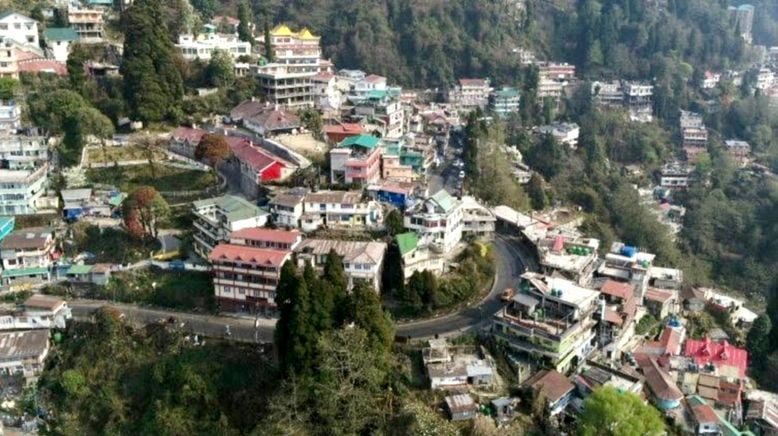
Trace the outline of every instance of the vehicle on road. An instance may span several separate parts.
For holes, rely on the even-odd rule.
[[[464,170],[463,170],[459,172],[459,178],[461,179],[465,178],[465,174]]]

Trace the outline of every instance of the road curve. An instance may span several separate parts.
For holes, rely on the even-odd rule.
[[[455,335],[488,324],[493,314],[499,310],[502,305],[499,296],[506,287],[516,287],[521,275],[525,269],[521,246],[517,239],[497,234],[493,245],[496,265],[496,274],[494,282],[489,294],[476,304],[458,312],[437,318],[402,324],[397,325],[397,335],[417,339],[432,337],[436,335],[443,336]]]
[[[422,339],[436,336],[452,336],[487,325],[493,315],[502,305],[498,295],[507,287],[515,287],[525,269],[525,262],[532,262],[531,257],[524,254],[524,247],[515,237],[497,234],[493,246],[495,251],[496,275],[494,283],[488,295],[476,304],[455,313],[436,318],[407,323],[397,324],[397,335],[414,339]],[[128,321],[141,325],[167,319],[173,317],[184,330],[209,337],[226,337],[227,325],[230,331],[229,338],[236,341],[265,343],[273,341],[274,319],[204,315],[163,309],[155,309],[128,304],[94,300],[75,299],[68,302],[75,318],[87,318],[98,308],[106,306],[113,307],[124,313]],[[532,265],[526,265],[532,269]]]

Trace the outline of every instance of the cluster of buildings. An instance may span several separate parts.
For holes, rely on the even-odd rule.
[[[631,121],[645,123],[653,121],[653,85],[635,82],[623,81],[618,81],[604,82],[596,81],[591,84],[591,94],[593,102],[599,106],[609,108],[623,108],[627,110]]]
[[[747,329],[758,316],[744,307],[743,302],[709,289],[689,289],[683,286],[683,271],[654,265],[654,255],[621,243],[614,243],[603,257],[599,253],[600,241],[581,235],[574,227],[577,223],[561,224],[540,216],[529,216],[500,205],[494,211],[500,226],[509,226],[535,247],[539,272],[525,272],[515,290],[506,295],[506,304],[494,316],[491,332],[495,340],[508,350],[509,360],[516,363],[522,385],[545,399],[546,414],[573,416],[581,410],[584,399],[598,386],[607,385],[645,397],[679,426],[692,434],[745,434],[736,429],[746,426],[763,434],[774,434],[778,421],[769,415],[778,403],[775,399],[750,400],[746,376],[749,358],[746,350],[730,342],[725,333],[712,330],[699,339],[688,337],[684,317],[704,310],[728,312],[734,328]],[[649,316],[661,321],[661,331],[657,336],[636,334],[636,328],[642,317]],[[546,368],[536,372],[521,370],[538,366]]]

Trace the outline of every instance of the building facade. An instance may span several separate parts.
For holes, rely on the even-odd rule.
[[[413,231],[418,235],[420,246],[428,247],[441,252],[448,252],[462,239],[463,229],[463,219],[462,202],[454,198],[446,190],[442,190],[407,210],[404,216],[404,224],[406,229]]]
[[[230,195],[193,202],[192,210],[194,215],[193,226],[194,248],[195,252],[206,259],[211,252],[219,243],[228,241],[229,234],[240,229],[264,226],[267,222],[268,214],[255,205],[242,198]]]

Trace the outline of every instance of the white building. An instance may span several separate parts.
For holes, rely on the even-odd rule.
[[[0,131],[6,131],[18,129],[21,124],[21,108],[13,98],[9,100],[0,100]]]
[[[213,248],[221,242],[227,242],[230,233],[241,229],[265,226],[269,214],[250,202],[242,198],[230,195],[210,199],[195,201],[193,207],[194,218],[193,223],[194,249],[200,256],[207,258]]]
[[[30,45],[35,47],[39,47],[39,38],[37,22],[31,18],[25,16],[11,11],[6,11],[0,15],[0,38],[7,38],[23,45]]]
[[[578,141],[580,133],[580,127],[575,123],[566,123],[556,122],[549,125],[542,126],[537,129],[540,134],[548,134],[554,137],[559,144],[564,144],[573,149],[577,148]]]
[[[49,148],[47,138],[40,133],[37,129],[28,129],[20,132],[4,131],[0,131],[0,163],[3,168],[11,170],[34,170],[49,161]],[[0,125],[4,125],[4,118],[0,117]],[[3,114],[3,106],[0,106],[0,114]],[[14,106],[17,110],[19,106]]]
[[[461,110],[467,111],[479,108],[484,109],[487,105],[489,101],[489,97],[492,90],[488,79],[474,78],[459,79],[459,85],[449,91],[448,102],[455,105]]]
[[[310,107],[314,105],[314,92],[312,79],[320,73],[331,71],[331,62],[321,59],[320,37],[312,34],[309,30],[304,28],[298,32],[293,31],[285,25],[279,25],[270,31],[270,48],[274,57],[273,62],[256,67],[255,71],[259,79],[261,93],[266,100],[274,104],[295,108],[304,107]]]
[[[55,240],[53,230],[49,228],[40,227],[36,228],[31,228],[15,230],[4,238],[0,243],[0,255],[4,272],[3,279],[9,270],[17,270],[37,268],[47,268],[51,266],[53,262],[53,254],[55,250]]]
[[[463,218],[462,203],[453,197],[445,190],[442,190],[407,210],[404,217],[404,224],[407,229],[415,232],[418,236],[420,246],[428,246],[439,251],[448,252],[461,240],[463,232]]]
[[[359,280],[369,283],[376,292],[380,292],[381,275],[387,244],[382,242],[347,241],[318,239],[306,239],[294,249],[299,259],[312,261],[317,268],[323,268],[329,253],[334,250],[336,254],[342,258],[346,274],[349,280],[349,288],[353,287],[354,281]]]
[[[362,191],[320,191],[307,194],[304,200],[304,214],[302,218],[302,231],[312,231],[318,229],[321,225],[330,228],[374,228],[382,225],[383,219],[380,205],[375,201],[363,199]]]
[[[33,170],[6,170],[0,169],[0,214],[5,215],[15,215],[32,214],[36,212],[36,201],[44,194],[48,179],[48,164],[45,164]]]
[[[104,26],[103,11],[99,9],[91,9],[68,7],[68,22],[72,28],[74,27],[79,37],[79,41],[83,43],[98,43],[103,41],[104,35]]]
[[[313,91],[315,98],[315,106],[323,111],[335,110],[339,110],[343,99],[343,95],[337,84],[337,79],[333,72],[323,72],[312,77]]]
[[[274,224],[278,226],[296,228],[300,227],[300,221],[304,212],[304,205],[305,193],[286,192],[275,195],[268,205]]]
[[[773,71],[767,68],[760,68],[757,74],[755,87],[760,90],[765,90],[770,88],[775,82],[775,77]]]
[[[18,61],[13,41],[4,37],[0,43],[0,77],[8,77],[18,79],[19,75]]]
[[[667,188],[685,188],[689,186],[690,178],[694,168],[678,163],[670,163],[663,166],[660,171],[660,186]]]
[[[479,203],[473,196],[466,196],[462,198],[462,211],[463,235],[467,236],[469,235],[477,238],[489,240],[493,239],[497,220],[493,213],[487,208]]]
[[[184,59],[191,60],[199,59],[204,60],[210,60],[215,50],[219,50],[229,54],[234,59],[243,56],[247,56],[251,54],[251,43],[242,41],[237,36],[232,35],[208,33],[195,36],[190,34],[181,34],[176,45]]]
[[[78,40],[78,34],[74,28],[61,28],[47,27],[44,32],[44,40],[47,48],[50,52],[52,57],[58,62],[66,63],[68,59],[71,45]]]

